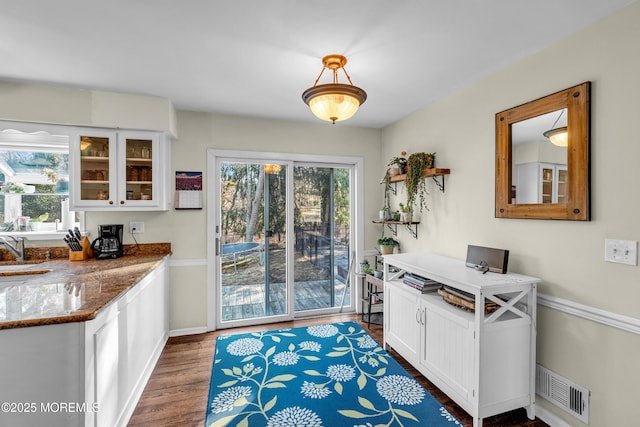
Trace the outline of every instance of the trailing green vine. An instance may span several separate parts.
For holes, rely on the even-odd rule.
[[[413,207],[418,201],[417,206],[421,213],[424,207],[428,210],[425,197],[428,193],[426,186],[426,181],[424,177],[424,169],[433,167],[435,157],[435,153],[418,152],[410,155],[407,159],[407,172],[405,181],[407,192],[407,207]]]

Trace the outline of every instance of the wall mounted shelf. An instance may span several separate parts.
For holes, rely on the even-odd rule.
[[[414,238],[418,238],[418,226],[420,222],[411,221],[413,222],[391,221],[393,220],[386,221],[374,220],[373,223],[376,224],[386,225],[395,238],[397,235],[397,225],[404,225],[407,229],[413,236]],[[415,226],[415,229],[412,227]]]
[[[445,192],[444,176],[450,174],[450,169],[440,168],[430,168],[424,170],[424,177],[431,177],[442,192]],[[400,175],[391,176],[389,180],[391,184],[392,183],[403,182],[406,180],[406,174],[398,174]],[[394,195],[395,193],[395,187],[394,189]]]

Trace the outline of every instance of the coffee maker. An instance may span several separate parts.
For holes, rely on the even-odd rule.
[[[109,225],[98,225],[98,237],[93,242],[91,246],[97,259],[109,259],[121,257],[123,256],[123,224],[113,224]]]

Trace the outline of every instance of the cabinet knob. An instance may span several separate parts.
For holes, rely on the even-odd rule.
[[[124,199],[123,201],[122,199],[120,202],[121,205],[124,205],[125,203]]]
[[[115,204],[114,203],[114,202],[110,200],[109,203],[111,205]]]

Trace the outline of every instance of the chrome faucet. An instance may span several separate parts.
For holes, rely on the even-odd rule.
[[[11,252],[15,257],[17,261],[24,261],[24,256],[25,252],[24,241],[25,239],[22,237],[16,237],[9,235],[5,236],[0,236],[0,244],[3,244],[9,252]],[[15,242],[15,246],[10,243],[6,238],[9,238]]]

